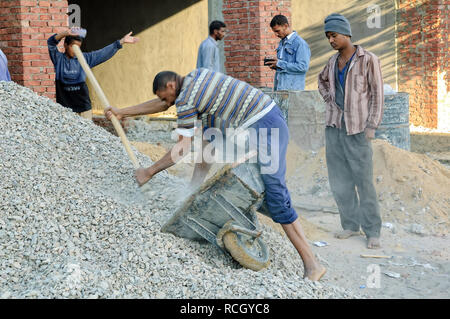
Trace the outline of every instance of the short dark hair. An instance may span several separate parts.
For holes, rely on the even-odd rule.
[[[214,21],[213,20],[209,26],[209,29],[210,35],[214,33],[214,30],[219,30],[223,27],[225,28],[226,26],[224,22],[217,20]]]
[[[290,25],[289,24],[287,17],[283,15],[277,15],[275,16],[274,16],[270,23],[270,27],[272,28],[276,25],[282,26],[282,25],[286,24]]]
[[[79,36],[66,36],[64,40],[64,44],[69,45],[70,45],[75,41],[83,42],[83,39]]]
[[[166,87],[167,83],[171,81],[175,81],[177,76],[177,73],[170,71],[162,71],[157,74],[154,79],[153,84],[153,92],[155,95],[157,91],[162,89],[163,91]]]

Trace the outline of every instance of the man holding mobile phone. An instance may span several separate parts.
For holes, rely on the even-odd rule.
[[[296,31],[293,31],[288,22],[288,19],[283,15],[276,15],[271,21],[270,26],[277,37],[279,37],[281,40],[277,49],[277,55],[273,57],[267,57],[264,61],[264,65],[268,66],[276,71],[274,83],[274,90],[304,90],[306,74],[309,68],[311,54],[310,49],[306,41],[299,36]]]

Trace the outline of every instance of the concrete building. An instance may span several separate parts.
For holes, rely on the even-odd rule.
[[[13,80],[32,89],[41,94],[54,98],[54,71],[47,52],[46,39],[53,33],[70,24],[79,23],[89,31],[82,50],[92,50],[100,48],[131,31],[142,39],[140,43],[122,50],[111,60],[95,68],[94,72],[111,102],[120,107],[132,105],[153,97],[151,87],[153,76],[162,69],[171,69],[183,74],[195,68],[198,45],[208,34],[208,23],[217,18],[227,23],[228,34],[221,46],[224,70],[229,74],[259,87],[272,87],[274,72],[263,66],[263,57],[273,54],[279,40],[273,34],[269,26],[272,16],[282,13],[288,17],[293,27],[310,45],[312,54],[310,69],[307,76],[306,90],[317,90],[317,75],[333,52],[323,33],[323,20],[329,13],[338,12],[344,14],[351,22],[354,35],[353,41],[376,53],[381,59],[385,82],[395,89],[410,94],[410,119],[412,124],[433,128],[448,129],[450,125],[449,62],[449,19],[450,5],[448,0],[331,0],[311,1],[289,0],[174,0],[164,2],[152,0],[114,0],[110,1],[64,0],[1,0],[0,5],[0,47],[7,55]],[[91,94],[94,105],[100,106],[92,89]]]

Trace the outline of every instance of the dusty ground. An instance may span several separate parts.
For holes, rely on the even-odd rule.
[[[433,223],[443,222],[439,220],[433,221],[436,217],[414,218],[405,222],[404,218],[392,219],[392,210],[382,209],[383,223],[393,221],[393,228],[383,227],[381,235],[382,248],[377,250],[366,249],[366,238],[362,235],[344,240],[334,239],[334,233],[341,230],[339,214],[320,211],[310,211],[300,207],[295,207],[301,218],[303,227],[316,255],[328,270],[322,281],[328,283],[347,288],[364,297],[375,298],[450,298],[450,241],[448,237],[448,229],[439,226],[439,231],[433,227]],[[151,156],[153,161],[164,154],[164,149],[160,147],[147,146],[141,143],[132,143],[143,153]],[[306,169],[312,171],[311,180],[319,178],[321,184],[328,184],[317,171],[326,172],[323,162],[319,159]],[[179,164],[172,169],[170,173],[187,178],[192,175],[192,165],[186,164]],[[426,230],[432,230],[419,235],[411,232],[409,228],[409,222],[423,221]],[[333,206],[326,190],[318,189],[315,198],[322,193],[321,200],[316,202],[324,206]],[[269,218],[259,214],[260,219],[263,223],[268,224],[283,233],[281,226],[272,222]],[[438,218],[443,218],[446,227],[448,222],[447,213],[436,210]],[[360,255],[390,256],[392,258],[364,258]],[[424,161],[434,168],[435,163],[428,163],[427,158],[421,158],[420,168],[424,167]],[[317,241],[323,241],[329,244],[324,247],[318,247],[313,244]],[[298,197],[295,191],[291,190],[293,194],[293,203],[304,198]],[[393,181],[385,175],[381,184]],[[394,170],[395,176],[398,180],[399,170]],[[403,167],[409,171],[415,167]],[[393,202],[383,204],[391,207]],[[293,159],[298,159],[298,154],[294,154]],[[418,180],[425,181],[421,175]],[[442,170],[441,166],[437,168],[438,172]],[[427,187],[423,187],[426,196]],[[383,144],[378,147],[388,147]],[[375,173],[379,173],[376,166]],[[437,185],[428,185],[429,188]],[[447,176],[449,172],[443,172]],[[301,176],[304,182],[305,176]]]
[[[335,239],[333,234],[341,229],[339,215],[319,212],[312,212],[296,209],[302,215],[302,222],[307,236],[313,246],[313,251],[328,270],[322,281],[350,289],[356,293],[368,298],[450,298],[450,256],[449,252],[450,242],[448,237],[422,236],[400,231],[394,234],[389,229],[383,228],[381,238],[383,248],[376,250],[366,249],[366,241],[364,236],[354,237],[344,240]],[[362,258],[361,254],[370,255],[392,256],[392,259]],[[312,244],[317,241],[325,241],[329,245],[324,247],[317,247]],[[260,218],[265,222],[282,231],[280,227],[264,217]],[[400,274],[400,278],[389,277],[385,272]],[[380,277],[373,276],[378,266]],[[376,288],[376,281],[379,277],[379,288]]]

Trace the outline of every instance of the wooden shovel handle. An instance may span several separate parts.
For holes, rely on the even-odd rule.
[[[74,44],[72,47],[77,58],[82,67],[86,74],[105,108],[109,107],[111,106],[103,91],[86,61],[83,55],[79,46]],[[139,163],[136,157],[131,148],[130,144],[120,123],[114,113],[111,118],[112,123],[124,146],[126,151],[132,162],[135,169],[140,167]]]

